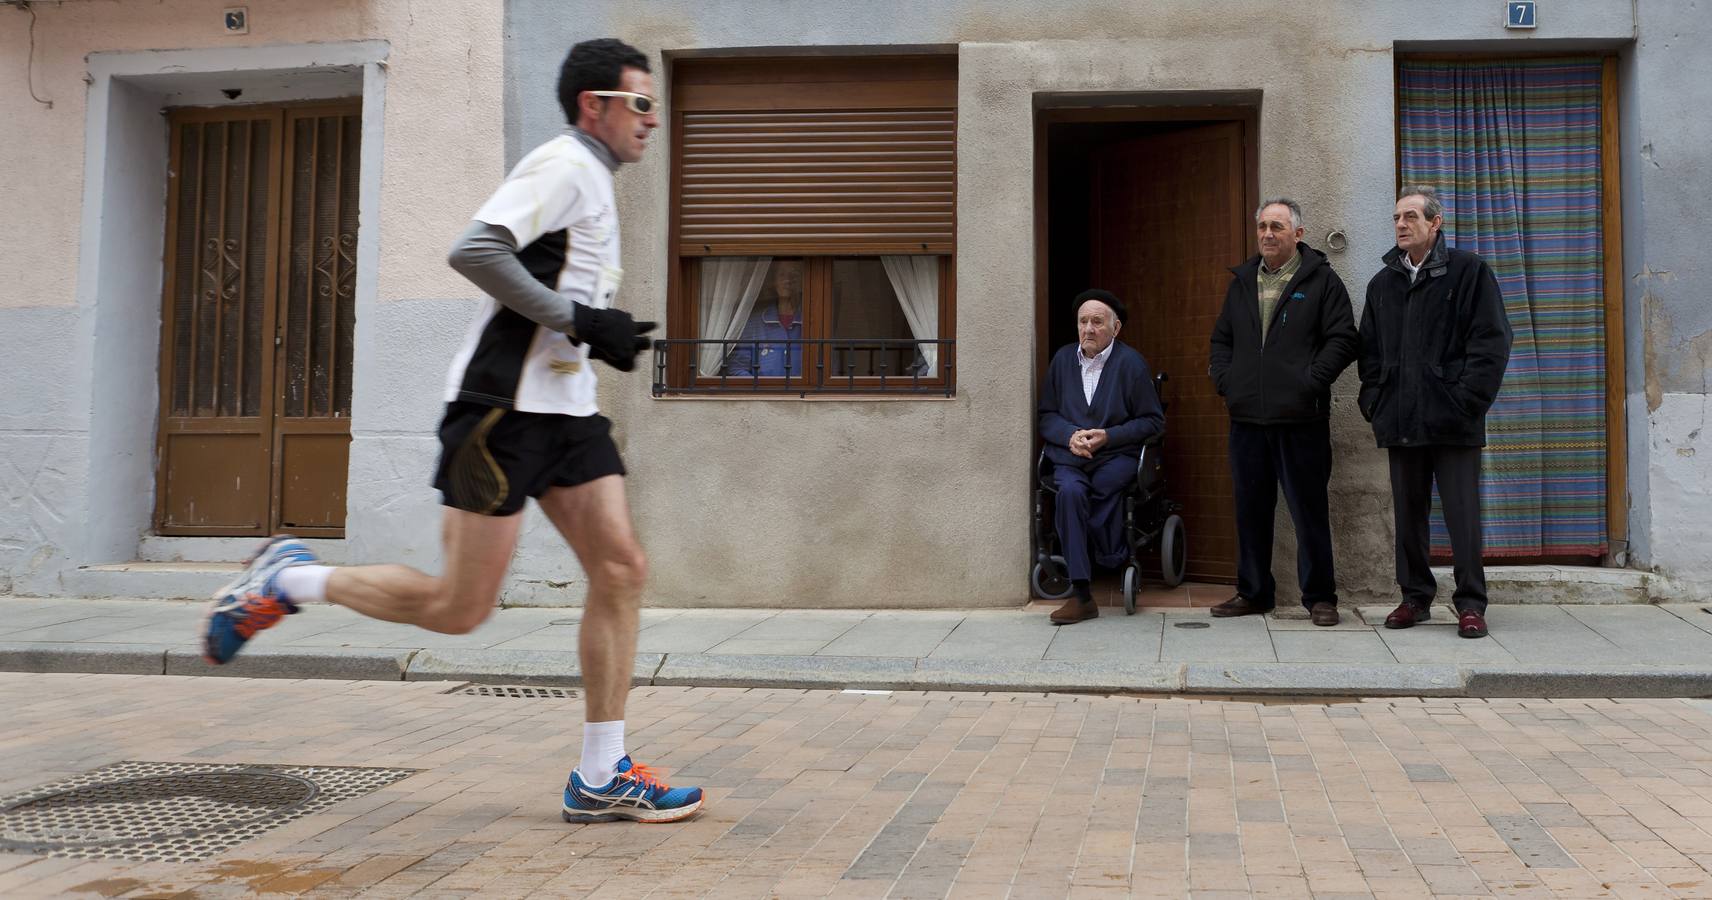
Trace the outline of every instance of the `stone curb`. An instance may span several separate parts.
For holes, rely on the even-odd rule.
[[[412,656],[421,651],[411,649],[369,648],[304,648],[276,647],[263,652],[243,654],[223,665],[215,666],[206,662],[197,650],[169,649],[166,654],[164,675],[207,675],[229,677],[402,681]]]
[[[478,683],[577,686],[581,685],[581,672],[577,653],[540,650],[449,649],[425,649],[416,652],[402,678],[409,681],[453,680]],[[637,654],[633,670],[633,685],[649,684],[665,658],[662,654]]]
[[[668,654],[652,681],[654,685],[670,686],[773,687],[823,689],[854,687],[878,689],[913,689],[917,660],[907,658],[724,655],[718,654]]]
[[[1134,663],[1119,661],[1025,660],[681,654],[638,654],[634,671],[635,685],[778,688],[1049,692],[1131,694],[1393,697],[1416,696],[1583,698],[1712,698],[1712,667],[1424,665],[1340,665],[1324,663]],[[316,648],[279,647],[243,655],[225,666],[209,666],[195,650],[179,646],[109,643],[0,642],[0,671],[35,673],[198,675],[298,679],[448,681],[498,684],[581,685],[577,654],[553,651],[472,649]]]
[[[1712,697],[1712,669],[1695,667],[1612,666],[1604,667],[1516,667],[1470,666],[1465,669],[1468,695],[1485,697],[1562,698],[1691,698]]]
[[[1113,660],[1089,661],[1055,660],[1036,660],[1017,662],[982,659],[943,660],[930,657],[916,660],[916,670],[910,688],[918,690],[1012,691],[1054,691],[1120,693],[1178,693],[1184,691],[1184,666],[1179,663],[1131,663]]]
[[[164,674],[167,648],[159,645],[81,642],[13,642],[0,644],[0,671],[36,673],[115,674]]]
[[[1463,671],[1452,665],[1284,663],[1194,663],[1187,666],[1184,690],[1189,693],[1300,694],[1339,696],[1478,696],[1468,693]]]

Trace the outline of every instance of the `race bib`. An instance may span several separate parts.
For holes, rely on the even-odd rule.
[[[623,277],[623,269],[613,266],[601,265],[592,298],[592,305],[596,308],[608,308],[612,306]]]

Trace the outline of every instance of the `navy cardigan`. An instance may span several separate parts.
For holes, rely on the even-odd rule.
[[[1047,456],[1054,464],[1085,467],[1116,454],[1139,458],[1142,442],[1165,431],[1164,417],[1146,361],[1138,350],[1116,341],[1105,364],[1091,404],[1085,399],[1078,360],[1079,344],[1073,343],[1061,348],[1052,358],[1039,398],[1039,425]],[[1093,428],[1106,430],[1107,442],[1091,461],[1071,453],[1067,446],[1074,431]]]

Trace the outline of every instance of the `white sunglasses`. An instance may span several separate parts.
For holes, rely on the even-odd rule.
[[[632,113],[645,116],[658,112],[662,102],[648,95],[634,92],[601,90],[587,92],[593,95],[605,98],[623,98],[626,106]]]

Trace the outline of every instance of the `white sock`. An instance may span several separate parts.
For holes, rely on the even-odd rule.
[[[584,783],[592,787],[601,787],[611,782],[616,775],[616,766],[625,754],[624,745],[624,720],[585,723],[581,761],[577,768]]]
[[[276,578],[278,589],[288,599],[296,603],[317,602],[325,602],[327,584],[335,568],[330,566],[307,564],[287,567],[279,572]]]

